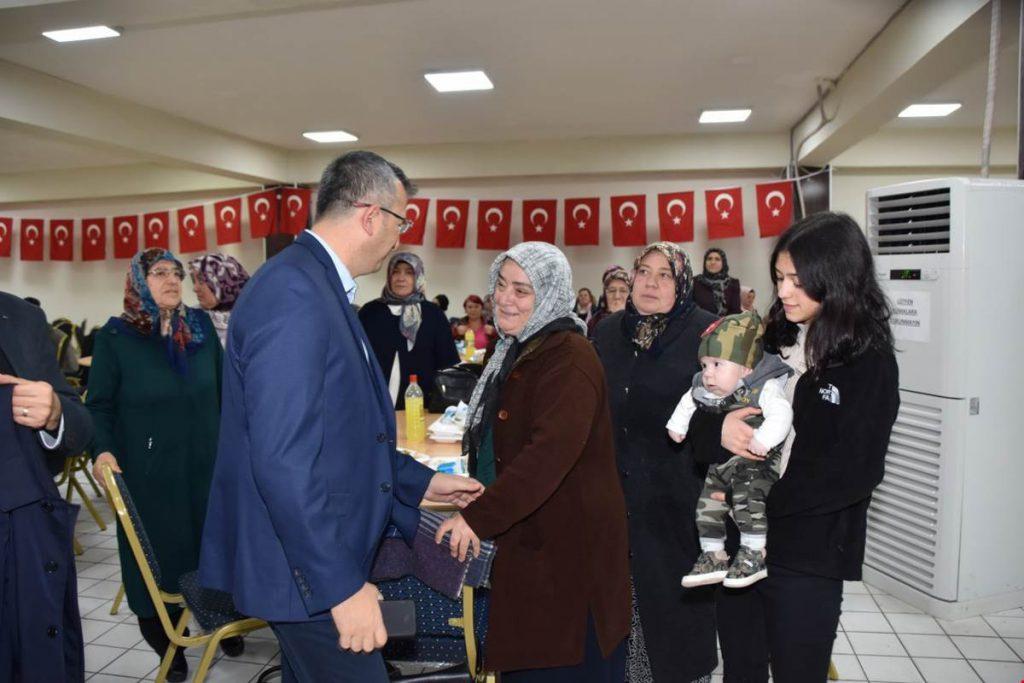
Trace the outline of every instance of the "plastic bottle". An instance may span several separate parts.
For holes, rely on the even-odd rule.
[[[406,428],[406,440],[410,442],[419,442],[424,440],[426,434],[424,412],[424,394],[417,381],[417,375],[410,375],[409,385],[405,392],[404,397]]]
[[[465,339],[465,343],[464,360],[471,362],[476,352],[475,343],[475,335],[472,329],[467,329],[464,339]]]

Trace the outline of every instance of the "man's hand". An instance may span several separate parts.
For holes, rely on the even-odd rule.
[[[387,634],[379,604],[380,593],[372,583],[364,583],[363,587],[348,599],[332,608],[330,612],[339,635],[339,648],[357,653],[369,653],[384,646],[387,640]]]
[[[425,500],[436,502],[453,504],[460,508],[464,508],[483,493],[484,487],[480,482],[472,478],[456,475],[437,473],[432,478],[424,495]]]
[[[449,543],[452,557],[457,557],[460,562],[465,561],[469,547],[473,549],[474,557],[479,557],[480,549],[480,540],[474,531],[459,513],[455,513],[443,522],[436,533],[435,540],[437,544],[441,543],[445,534],[451,532]]]
[[[114,455],[109,452],[103,452],[97,456],[93,465],[92,472],[94,480],[99,483],[99,485],[105,489],[106,485],[102,474],[101,467],[104,463],[109,464],[113,472],[121,474],[122,471]]]
[[[58,429],[62,412],[60,401],[58,396],[49,383],[41,381],[31,381],[8,375],[0,374],[0,385],[14,385],[12,403],[14,423],[34,429],[45,429],[52,432]]]

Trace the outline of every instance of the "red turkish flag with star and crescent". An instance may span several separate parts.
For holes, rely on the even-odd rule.
[[[647,244],[646,216],[646,195],[641,194],[637,195],[617,196],[611,197],[612,231],[612,246],[643,246]]]
[[[694,194],[691,190],[686,192],[664,193],[658,195],[659,237],[661,241],[680,242],[691,242],[694,238]]]
[[[556,237],[557,209],[557,199],[540,199],[538,200],[524,200],[522,204],[522,227],[523,241],[541,241],[554,244]]]
[[[599,198],[575,198],[564,200],[565,219],[564,228],[565,237],[564,242],[565,246],[594,245],[599,245]]]
[[[467,229],[469,208],[469,200],[440,200],[436,201],[436,248],[464,248]]]
[[[11,255],[13,239],[13,218],[9,217],[0,217],[0,257],[9,258]]]
[[[756,186],[758,221],[761,238],[777,236],[786,230],[793,222],[793,184],[791,180],[774,183],[760,184]]]
[[[278,200],[275,191],[265,191],[247,196],[251,238],[265,238],[277,231],[278,219]]]
[[[228,244],[241,242],[241,221],[242,203],[240,197],[215,203],[214,208],[215,225],[218,245]]]
[[[20,255],[22,261],[43,261],[43,231],[44,219],[21,219],[20,224]]]
[[[306,188],[286,188],[282,190],[281,203],[281,232],[285,234],[298,235],[308,226],[310,211],[311,190]]]
[[[74,223],[73,219],[51,219],[49,222],[50,234],[50,261],[73,261],[73,241]]]
[[[97,261],[105,259],[106,246],[107,218],[87,218],[82,220],[82,261]]]
[[[144,214],[142,223],[144,236],[144,244],[146,249],[153,248],[161,248],[166,250],[170,250],[169,228],[170,215],[168,211]]]
[[[511,224],[512,214],[512,200],[479,200],[478,205],[477,228],[477,249],[508,250],[510,243]]]
[[[405,213],[407,219],[413,222],[408,231],[400,236],[400,244],[407,245],[422,245],[424,241],[427,214],[430,200],[426,198],[414,198],[408,200]]]
[[[113,217],[113,227],[112,238],[114,246],[114,258],[119,259],[131,259],[138,250],[138,215]]]
[[[739,237],[743,237],[742,194],[740,187],[706,190],[706,207],[708,231],[708,238],[712,240]]]
[[[200,205],[177,210],[177,218],[179,235],[180,253],[186,253],[206,251],[205,216],[204,207]]]

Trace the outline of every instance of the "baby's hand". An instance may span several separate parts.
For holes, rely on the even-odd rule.
[[[763,456],[767,454],[768,449],[755,438],[752,438],[749,443],[748,450],[752,453]]]
[[[671,439],[677,443],[681,443],[686,436],[670,429],[667,429],[668,433]]]

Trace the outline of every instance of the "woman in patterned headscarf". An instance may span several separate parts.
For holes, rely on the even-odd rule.
[[[189,261],[189,269],[193,285],[193,290],[201,307],[209,314],[223,348],[226,343],[227,327],[231,312],[238,297],[249,278],[249,274],[241,263],[232,256],[219,253],[212,253]]]
[[[624,311],[609,316],[596,331],[593,339],[607,376],[617,461],[628,512],[633,600],[633,622],[629,642],[628,680],[632,683],[708,681],[716,663],[715,616],[714,593],[706,589],[681,589],[677,570],[688,571],[699,554],[695,519],[702,478],[688,442],[677,444],[668,438],[664,428],[679,398],[688,388],[699,365],[697,354],[700,335],[716,317],[693,305],[691,268],[686,254],[672,242],[658,242],[643,248],[634,262],[631,295]]]
[[[616,471],[605,383],[599,359],[585,337],[585,326],[573,312],[574,294],[568,260],[555,246],[539,242],[525,242],[499,255],[490,269],[490,289],[495,301],[495,322],[500,338],[471,398],[463,447],[470,460],[470,470],[488,488],[478,499],[440,526],[438,540],[450,530],[456,554],[478,547],[479,538],[495,538],[501,550],[495,555],[484,668],[501,671],[504,683],[528,681],[622,681],[630,613],[625,509]]]
[[[439,370],[456,365],[459,361],[448,320],[443,311],[425,298],[426,280],[423,262],[417,255],[409,252],[397,252],[391,256],[387,268],[387,280],[380,298],[370,302],[359,310],[359,316],[387,382],[392,399],[398,410],[404,409],[404,396],[410,376],[415,374],[425,397],[425,405],[429,405],[434,388],[434,377]]]
[[[197,569],[201,536],[218,440],[222,351],[208,314],[184,305],[181,297],[184,269],[170,251],[150,248],[133,256],[126,280],[123,314],[110,320],[96,335],[86,403],[95,424],[94,473],[100,481],[99,466],[105,462],[122,475],[134,500],[161,569],[161,589],[178,594],[180,576]],[[129,606],[138,618],[141,635],[161,658],[169,644],[124,533],[118,527],[118,543],[122,575]],[[183,681],[188,673],[183,651],[178,649],[167,680]],[[225,652],[238,655],[243,647],[239,639],[224,645]]]
[[[703,272],[694,278],[694,300],[698,306],[720,317],[741,312],[740,289],[740,281],[730,276],[728,262],[725,252],[719,248],[714,247],[707,250],[704,256]]]

